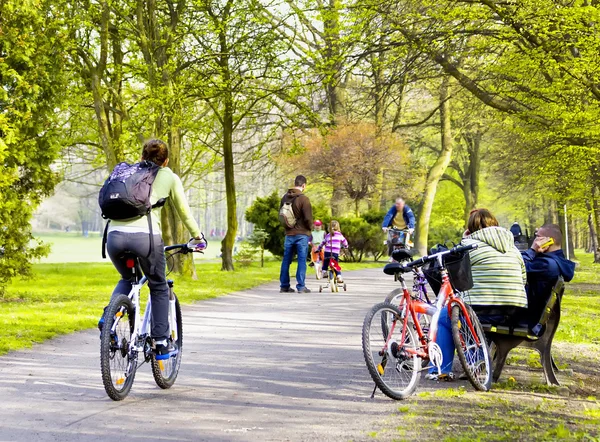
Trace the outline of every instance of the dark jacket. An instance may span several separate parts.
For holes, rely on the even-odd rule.
[[[571,281],[574,275],[575,263],[566,259],[562,249],[551,252],[541,253],[536,253],[533,249],[529,249],[521,254],[525,263],[527,275],[528,315],[530,320],[534,325],[541,315],[544,307],[549,299],[552,288],[555,284],[559,276],[562,276],[566,282]]]
[[[408,228],[415,229],[415,218],[414,214],[412,210],[409,206],[405,204],[403,210],[403,218]],[[387,213],[384,218],[382,225],[385,228],[390,227],[397,212],[395,205],[393,205]]]
[[[280,205],[280,210],[284,203],[292,201],[292,208],[297,222],[294,228],[285,227],[286,235],[290,236],[302,234],[310,236],[313,228],[313,224],[312,207],[309,198],[298,189],[292,188],[283,196]]]

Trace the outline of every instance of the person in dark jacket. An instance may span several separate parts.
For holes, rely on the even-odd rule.
[[[408,228],[412,232],[415,227],[415,217],[412,210],[405,202],[402,198],[397,198],[395,204],[389,210],[385,216],[382,225],[384,232],[391,227],[403,230]]]
[[[285,232],[284,253],[280,273],[280,293],[291,293],[296,291],[290,285],[290,278],[289,269],[293,259],[294,251],[297,253],[298,261],[296,276],[298,292],[310,293],[310,289],[306,287],[305,282],[309,244],[313,224],[312,207],[309,198],[303,194],[306,187],[306,177],[299,175],[295,178],[294,187],[288,190],[286,194],[282,197],[280,208],[286,203],[292,202],[292,209],[297,223],[291,228],[285,225]]]
[[[527,321],[529,326],[534,332],[538,321],[542,314],[543,309],[551,295],[551,290],[561,275],[566,282],[571,281],[574,275],[575,263],[565,258],[562,248],[562,240],[563,236],[559,226],[555,224],[546,224],[537,231],[536,237],[530,249],[521,253],[525,263],[527,275],[527,284],[526,288],[528,298]],[[543,247],[551,238],[555,243],[551,245]]]
[[[511,233],[512,233],[515,238],[523,235],[522,230],[519,224],[515,221],[510,228]]]

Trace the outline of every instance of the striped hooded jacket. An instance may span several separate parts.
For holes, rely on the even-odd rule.
[[[477,244],[478,248],[470,252],[470,259],[474,284],[472,289],[465,295],[465,299],[469,304],[479,306],[504,306],[527,307],[527,297],[525,289],[525,284],[527,280],[525,266],[520,253],[514,244],[513,234],[508,230],[501,227],[488,227],[470,234],[460,242],[464,245]]]

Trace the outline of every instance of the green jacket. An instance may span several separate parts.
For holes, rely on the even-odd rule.
[[[525,291],[526,275],[525,265],[520,253],[514,244],[514,238],[511,232],[501,227],[488,227],[473,233],[462,240],[463,245],[477,244],[478,248],[469,252],[474,284],[472,289],[465,294],[465,301],[471,305],[484,306],[506,306],[527,307],[527,296]]]

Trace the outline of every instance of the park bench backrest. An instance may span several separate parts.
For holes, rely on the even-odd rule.
[[[561,302],[565,287],[564,280],[562,276],[560,276],[555,284],[552,289],[550,297],[542,313],[542,315],[539,321],[539,324],[544,325],[547,323],[550,318],[556,304],[558,301],[560,309],[560,302]]]

